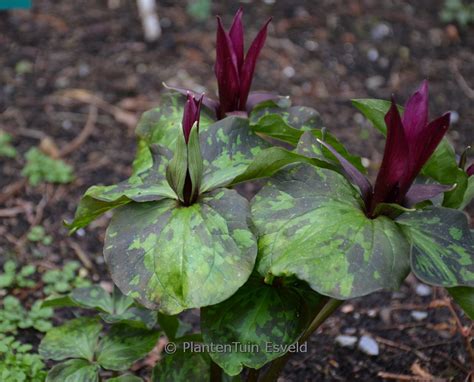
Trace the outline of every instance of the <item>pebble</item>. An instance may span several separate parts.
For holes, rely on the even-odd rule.
[[[283,69],[283,73],[286,77],[290,78],[294,76],[295,74],[295,69],[293,67],[289,66],[288,66]]]
[[[371,35],[372,39],[376,40],[380,40],[386,37],[391,34],[391,30],[390,26],[384,23],[379,23],[373,27],[371,31]]]
[[[456,111],[450,111],[450,123],[454,124],[458,122],[460,117],[458,112]]]
[[[423,311],[412,311],[411,314],[412,318],[416,320],[417,321],[421,321],[425,319],[428,315],[428,313]]]
[[[426,297],[431,295],[432,293],[432,288],[424,284],[418,284],[415,290],[417,295],[422,297]]]
[[[341,346],[343,347],[347,347],[352,348],[354,347],[358,340],[358,338],[354,336],[344,335],[338,335],[335,339],[336,343]]]
[[[375,62],[379,58],[379,54],[377,49],[373,48],[371,48],[367,53],[367,57],[370,61]]]
[[[358,345],[358,349],[363,352],[367,354],[373,356],[375,356],[379,355],[379,347],[377,343],[372,337],[365,335],[360,338]]]
[[[379,75],[375,75],[377,76],[372,76],[368,78],[365,82],[366,87],[373,90],[374,89],[380,88],[384,83],[385,81],[384,77],[383,77]]]

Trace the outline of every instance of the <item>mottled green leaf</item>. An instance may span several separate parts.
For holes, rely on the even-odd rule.
[[[429,177],[442,184],[451,185],[458,185],[455,189],[449,192],[445,193],[443,205],[446,207],[457,208],[461,205],[467,185],[467,176],[464,171],[458,168],[455,152],[453,147],[447,138],[444,138],[423,168],[422,175]],[[390,108],[391,102],[383,100],[371,99],[356,99],[351,102],[382,134],[386,135],[386,127],[384,117]],[[403,108],[398,106],[400,113],[403,113]]]
[[[154,164],[152,168],[137,175],[133,175],[128,179],[116,185],[104,186],[93,186],[88,189],[82,198],[76,211],[73,222],[67,225],[69,229],[73,232],[80,228],[85,226],[102,214],[109,210],[126,204],[132,201],[142,202],[158,200],[165,198],[175,198],[176,196],[166,180],[166,169],[171,153],[162,147],[155,147],[154,158]]]
[[[175,145],[175,141],[179,134],[183,134],[181,125],[183,116],[185,97],[177,93],[173,92],[164,95],[160,102],[160,106],[145,112],[141,117],[136,129],[136,135],[150,146],[154,144],[158,144],[167,148],[173,150]],[[200,118],[200,132],[206,131],[207,127],[212,124],[214,120],[206,109],[202,107]]]
[[[186,382],[190,381],[197,382],[209,382],[210,378],[210,361],[209,357],[206,353],[186,351],[179,349],[176,353],[166,356],[154,367],[152,377],[152,382]]]
[[[101,287],[97,285],[87,287],[77,288],[72,291],[70,295],[72,301],[82,307],[87,308],[94,309],[109,313],[113,312],[113,302],[110,294]]]
[[[265,284],[262,277],[251,277],[251,279],[230,298],[222,303],[201,309],[201,326],[204,342],[210,346],[222,345],[226,351],[218,351],[209,353],[211,357],[228,375],[238,375],[244,367],[258,369],[287,352],[290,346],[295,344],[314,316],[315,308],[324,303],[325,298],[302,285],[269,285]]]
[[[142,304],[151,309],[159,307],[162,312],[168,314],[176,314],[185,309],[215,304],[231,296],[248,278],[253,268],[256,255],[256,241],[248,226],[249,218],[249,209],[247,201],[233,190],[219,189],[202,196],[198,202],[188,207],[178,205],[176,201],[168,199],[149,203],[132,203],[117,209],[107,230],[104,251],[104,255],[115,284],[126,294],[139,300]]]
[[[474,320],[474,287],[455,287],[453,288],[447,288],[448,291],[453,298],[471,320]]]
[[[55,366],[50,370],[46,378],[46,382],[99,382],[99,366],[82,359],[71,359]]]
[[[468,180],[468,182],[466,190],[464,195],[463,200],[459,208],[462,209],[466,208],[474,199],[474,176],[470,176]]]
[[[362,296],[383,288],[398,288],[401,283],[409,272],[409,245],[400,228],[391,220],[383,216],[372,219],[367,218],[363,211],[364,205],[359,194],[343,176],[333,171],[305,164],[301,164],[279,171],[255,197],[252,204],[252,214],[259,239],[259,252],[257,262],[257,270],[264,276],[294,276],[309,283],[312,289],[322,294],[338,299],[344,299]]]
[[[147,355],[155,346],[159,337],[159,331],[137,328],[124,324],[115,324],[100,342],[97,351],[97,361],[103,368],[111,370],[127,370],[133,363]]]
[[[305,132],[309,132],[316,138],[323,139],[323,134],[321,129],[323,125],[318,112],[312,108],[296,106],[288,108],[283,108],[276,106],[273,102],[269,101],[254,109],[249,117],[251,126],[254,131],[260,134],[289,143],[295,146],[299,143],[302,136]],[[334,137],[328,133],[324,133],[324,138],[330,145],[344,157],[361,171],[366,172],[359,157],[349,154],[342,144]],[[334,156],[326,149],[323,149],[322,153],[327,159],[335,160]]]
[[[173,341],[176,337],[178,330],[180,326],[180,321],[177,316],[174,316],[166,315],[162,313],[158,313],[158,322],[160,326],[160,327],[165,333],[169,340]]]
[[[474,240],[469,228],[466,215],[458,210],[439,207],[431,207],[426,209],[403,214],[397,221],[405,226],[408,235],[411,239],[412,244],[411,263],[414,274],[423,281],[429,284],[446,287],[465,286],[474,286]]]
[[[200,133],[200,141],[204,163],[204,175],[201,189],[201,193],[222,186],[226,186],[235,178],[243,173],[252,162],[255,156],[270,145],[250,130],[248,119],[234,116],[230,116],[210,126],[205,132]]]
[[[79,318],[67,322],[63,325],[52,329],[48,332],[41,342],[39,348],[39,352],[41,356],[47,359],[52,359],[57,361],[69,358],[83,358],[92,362],[94,356],[94,352],[102,326],[97,318]]]
[[[135,376],[131,374],[125,374],[115,378],[107,379],[107,382],[143,382],[143,380],[139,377]]]

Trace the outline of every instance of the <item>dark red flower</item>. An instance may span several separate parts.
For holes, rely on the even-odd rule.
[[[420,88],[412,95],[406,104],[403,117],[400,116],[398,109],[393,99],[391,107],[385,116],[385,121],[387,128],[387,136],[382,164],[373,189],[367,179],[353,166],[326,143],[322,142],[337,158],[353,182],[358,185],[364,198],[368,214],[372,215],[379,203],[394,203],[402,205],[412,205],[435,196],[452,187],[444,185],[412,185],[424,165],[436,149],[449,127],[450,114],[448,113],[428,123],[428,84],[425,80]]]
[[[467,168],[466,172],[469,177],[474,175],[474,163],[472,164]]]
[[[275,94],[263,92],[250,92],[252,82],[257,60],[266,40],[267,28],[272,18],[268,20],[260,30],[248,50],[246,55],[244,55],[244,30],[242,21],[243,11],[241,7],[235,15],[231,27],[228,32],[224,28],[221,18],[217,16],[216,51],[216,59],[214,69],[218,84],[218,101],[206,96],[203,99],[203,104],[214,112],[218,119],[222,119],[229,113],[234,113],[239,112],[248,113],[259,103],[278,98]],[[191,91],[181,88],[169,87],[183,94]]]
[[[187,99],[184,108],[182,123],[183,132],[185,139],[186,143],[188,143],[189,137],[192,128],[196,123],[198,130],[199,128],[200,111],[203,98],[202,94],[197,100],[194,95],[189,92],[187,94]]]

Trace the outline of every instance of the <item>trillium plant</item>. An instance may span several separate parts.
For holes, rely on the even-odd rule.
[[[458,156],[446,137],[450,124],[449,112],[430,121],[428,114],[428,84],[425,80],[403,107],[391,100],[357,99],[351,102],[386,138],[383,159],[375,182],[371,184],[359,157],[350,154],[323,125],[318,112],[310,107],[292,106],[288,98],[268,93],[249,93],[257,59],[266,39],[268,20],[244,55],[242,10],[238,11],[228,32],[218,17],[215,68],[219,100],[182,89],[171,90],[159,107],[145,113],[137,126],[138,149],[132,177],[116,185],[90,187],[84,195],[69,227],[73,233],[107,211],[114,210],[105,236],[104,257],[117,290],[112,297],[93,286],[47,302],[51,306],[75,306],[99,310],[103,319],[113,326],[107,334],[99,335],[104,326],[89,317],[71,326],[92,344],[84,354],[60,352],[61,327],[48,334],[40,349],[50,358],[69,361],[56,366],[50,378],[86,375],[81,381],[97,380],[100,370],[123,370],[151,349],[159,333],[165,335],[173,346],[153,370],[152,381],[227,381],[232,380],[275,381],[293,350],[303,343],[344,301],[379,291],[398,289],[411,271],[423,283],[446,288],[470,318],[474,318],[474,241],[464,209],[474,196],[474,165],[467,165],[467,151]],[[188,334],[181,312],[200,309],[200,333]],[[265,185],[254,195],[240,194],[235,186],[260,179]],[[119,350],[120,345],[127,361],[117,362]]]

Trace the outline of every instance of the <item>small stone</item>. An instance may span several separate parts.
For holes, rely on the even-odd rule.
[[[423,311],[412,311],[411,314],[412,318],[416,320],[417,321],[421,321],[425,319],[428,315],[428,313]]]
[[[379,54],[377,49],[373,48],[371,48],[367,53],[367,57],[370,61],[375,62],[379,58]]]
[[[386,37],[391,34],[391,30],[390,26],[384,23],[379,23],[373,27],[371,31],[371,35],[372,39],[376,40],[380,40]]]
[[[360,338],[358,345],[358,349],[363,352],[371,356],[375,356],[379,355],[379,347],[377,343],[372,337],[365,335]]]
[[[84,237],[85,235],[85,230],[83,228],[79,228],[76,232],[77,235],[81,237]]]
[[[344,333],[347,335],[354,335],[357,331],[357,329],[352,327],[351,327],[344,329]]]
[[[315,51],[319,48],[319,44],[316,41],[312,40],[306,40],[304,44],[305,48],[309,51]]]
[[[295,69],[293,67],[289,66],[288,66],[283,69],[283,73],[286,77],[290,78],[294,76],[295,74]]]
[[[339,335],[335,338],[335,342],[339,345],[343,347],[346,347],[353,348],[357,342],[358,338],[353,336],[345,335]]]
[[[430,296],[432,293],[432,288],[424,284],[418,284],[416,287],[416,293],[418,296],[425,297]]]
[[[375,75],[377,76],[372,76],[368,78],[365,82],[366,87],[373,90],[374,89],[380,88],[385,82],[385,78],[379,75]]]
[[[457,123],[458,122],[460,117],[458,112],[456,111],[450,111],[450,123],[453,124]]]
[[[354,310],[354,306],[351,304],[345,304],[341,309],[342,312],[346,314],[349,313],[353,312]]]

